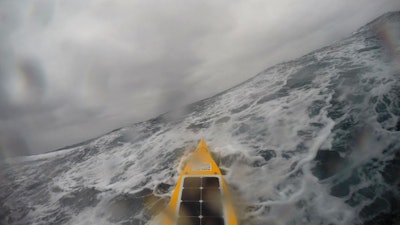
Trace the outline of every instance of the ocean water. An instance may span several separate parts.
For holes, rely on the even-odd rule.
[[[235,199],[241,224],[285,224],[289,225],[302,224],[399,224],[400,218],[400,117],[400,13],[389,13],[366,25],[347,38],[292,61],[279,64],[267,69],[248,81],[220,94],[150,120],[116,130],[90,141],[46,154],[9,159],[0,163],[0,224],[157,224],[157,214],[168,201],[186,158],[195,147],[200,138],[205,138],[230,187]]]

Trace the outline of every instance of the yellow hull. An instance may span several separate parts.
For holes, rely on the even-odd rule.
[[[237,225],[237,220],[229,193],[227,185],[217,165],[213,159],[204,140],[202,138],[196,150],[190,157],[181,174],[173,193],[169,204],[165,213],[162,225]]]

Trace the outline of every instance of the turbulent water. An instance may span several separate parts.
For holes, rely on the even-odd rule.
[[[400,218],[400,57],[400,12],[386,14],[355,32],[348,38],[289,62],[276,65],[262,72],[252,79],[221,94],[147,121],[116,130],[96,139],[47,154],[12,159],[2,162],[0,168],[0,224],[154,224],[156,212],[168,201],[182,168],[182,161],[193,149],[200,138],[204,137],[211,148],[236,198],[241,224],[330,224],[399,224]]]

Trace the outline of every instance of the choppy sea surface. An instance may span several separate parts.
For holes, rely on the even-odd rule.
[[[286,224],[290,225],[301,224],[331,225],[336,224],[399,224],[400,216],[400,12],[386,14],[361,28],[349,37],[292,61],[279,64],[263,71],[248,81],[218,95],[162,115],[154,119],[125,127],[89,141],[45,154],[3,160],[0,165],[0,224],[152,224],[156,219],[157,212],[167,203],[182,169],[184,159],[195,147],[200,138],[205,138],[222,170],[235,196],[241,224]]]

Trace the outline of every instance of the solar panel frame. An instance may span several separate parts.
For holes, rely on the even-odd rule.
[[[218,180],[219,187],[212,186],[206,189],[210,189],[213,190],[218,189],[220,193],[221,199],[222,210],[222,214],[221,216],[225,225],[228,224],[227,221],[226,215],[227,215],[225,206],[224,201],[222,201],[223,197],[223,193],[222,178],[220,175],[205,175],[207,176],[201,175],[185,175],[182,177],[182,181],[180,185],[179,199],[179,203],[177,208],[176,209],[176,218],[180,218],[179,212],[181,205],[181,203],[189,202],[191,201],[182,201],[183,192],[184,188],[185,179],[188,178],[201,178],[201,183],[199,188],[201,189],[200,195],[200,199],[202,199],[202,193],[203,189],[202,184],[203,181],[202,178],[217,178]],[[202,212],[203,200],[200,201],[200,209],[199,218],[203,218]],[[186,188],[187,189],[196,189],[196,187],[190,186],[192,187]],[[207,218],[216,218],[218,217],[213,217],[207,216]],[[201,221],[200,219],[200,223],[201,225]]]

